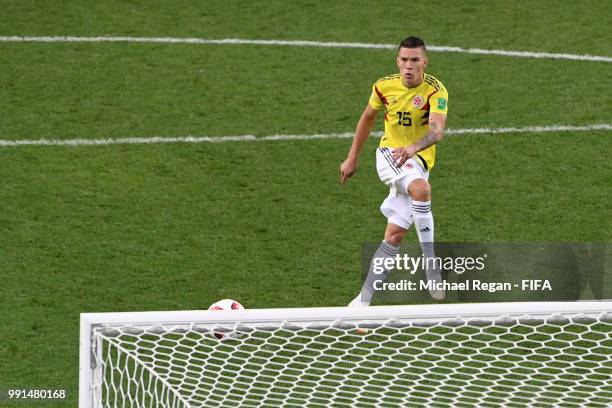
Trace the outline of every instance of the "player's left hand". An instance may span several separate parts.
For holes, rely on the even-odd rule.
[[[416,154],[416,151],[413,145],[409,145],[411,146],[395,148],[392,153],[392,158],[398,168],[402,167],[405,163],[408,160]]]

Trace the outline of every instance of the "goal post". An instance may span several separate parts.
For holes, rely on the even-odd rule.
[[[610,406],[612,398],[612,301],[452,304],[394,306],[269,309],[230,311],[204,311],[93,313],[81,313],[79,407],[270,407],[389,406],[523,406],[527,403],[572,406]]]

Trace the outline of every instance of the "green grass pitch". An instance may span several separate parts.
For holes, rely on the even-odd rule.
[[[377,140],[370,140],[363,151],[359,172],[345,187],[338,184],[338,167],[348,151],[350,140],[338,140],[59,147],[0,147],[0,277],[0,388],[66,388],[71,399],[53,406],[75,406],[78,386],[78,320],[80,312],[203,309],[218,298],[236,298],[249,308],[345,305],[358,291],[361,244],[380,240],[385,221],[377,209],[386,192],[375,173],[373,155]],[[312,48],[282,46],[95,43],[0,43],[0,140],[188,136],[210,136],[336,133],[352,131],[366,103],[373,80],[395,71],[393,50]],[[309,40],[395,44],[412,33],[435,45],[612,56],[612,19],[606,2],[518,1],[428,2],[386,6],[364,1],[274,1],[262,3],[241,1],[100,2],[3,2],[0,18],[0,36],[21,35],[130,36]],[[436,168],[431,172],[437,240],[449,242],[611,242],[611,133],[607,131],[448,136],[440,143]],[[449,90],[449,128],[509,127],[610,123],[612,72],[610,63],[431,52],[429,72],[441,79]]]

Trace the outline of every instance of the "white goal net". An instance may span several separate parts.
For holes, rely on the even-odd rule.
[[[321,407],[522,407],[527,406],[612,407],[612,302],[548,302],[542,303],[454,304],[418,306],[383,306],[357,309],[339,308],[273,309],[220,312],[210,311],[81,314],[80,407]]]

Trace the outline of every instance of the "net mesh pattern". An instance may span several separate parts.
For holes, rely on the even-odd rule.
[[[461,318],[433,323],[390,320],[353,322],[336,321],[298,324],[282,322],[251,325],[239,323],[227,326],[207,326],[198,324],[139,326],[97,326],[94,331],[97,378],[93,384],[96,403],[99,407],[390,407],[497,407],[552,406],[575,407],[607,407],[612,405],[612,316],[605,314],[590,316],[576,314],[535,319],[528,316],[512,317],[504,316],[486,321]]]

